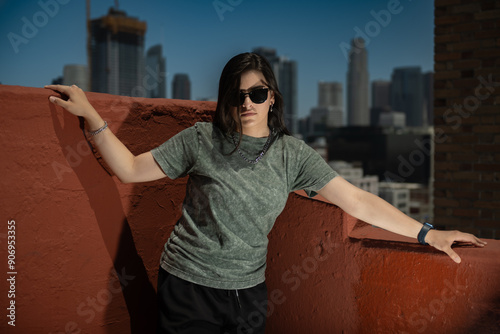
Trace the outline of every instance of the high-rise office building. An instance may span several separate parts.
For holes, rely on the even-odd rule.
[[[146,89],[143,84],[144,74],[144,37],[147,27],[145,22],[132,17],[128,17],[125,12],[110,8],[108,15],[91,21],[91,90],[95,92],[100,92],[118,95],[135,96],[146,96]]]
[[[406,115],[402,112],[391,111],[393,110],[389,111],[382,111],[379,115],[378,122],[377,126],[383,127],[398,128],[404,128],[406,125]]]
[[[298,108],[297,95],[298,91],[297,72],[297,64],[296,62],[285,57],[281,57],[277,56],[276,49],[259,47],[254,49],[253,52],[261,55],[267,59],[271,65],[277,81],[279,89],[283,96],[284,102],[284,115],[286,127],[293,134],[298,134],[298,125],[297,112]]]
[[[369,78],[367,58],[367,52],[365,48],[365,41],[361,38],[352,39],[351,48],[349,55],[349,66],[347,76],[347,122],[349,126],[370,126],[369,95]]]
[[[342,84],[338,82],[326,82],[320,81],[318,84],[318,107],[325,107],[329,106],[342,107],[343,105],[343,97]]]
[[[311,108],[310,112],[309,121],[308,135],[313,136],[326,136],[328,129],[335,127],[341,127],[343,124],[343,115],[342,111],[340,107],[332,106],[325,106],[323,107],[317,107]]]
[[[292,134],[298,133],[298,122],[297,118],[298,100],[297,63],[284,57],[280,57],[279,64],[279,77],[278,82],[280,91],[283,95],[284,105],[285,124]]]
[[[162,53],[162,46],[159,44],[149,48],[146,55],[146,61],[145,76],[143,80],[143,84],[149,98],[166,98],[166,91],[167,87],[166,78],[166,61]]]
[[[425,107],[424,114],[424,126],[427,126],[433,124],[434,116],[434,72],[427,72],[423,74],[423,85],[424,107]]]
[[[177,99],[190,100],[191,98],[191,85],[188,74],[175,74],[172,85],[172,97],[173,99]]]
[[[343,125],[342,84],[337,82],[318,82],[318,106],[311,109],[309,123],[308,135],[326,135],[328,128],[335,127],[339,127]]]
[[[404,112],[406,116],[406,125],[412,127],[420,127],[424,125],[424,102],[422,75],[421,68],[417,66],[411,67],[402,67],[394,69],[392,74],[391,105],[393,110]]]
[[[65,65],[63,71],[63,85],[71,85],[75,84],[83,90],[85,91],[89,91],[89,84],[88,69],[86,65]]]
[[[390,98],[391,82],[384,80],[376,80],[372,82],[372,107],[391,109],[390,105]]]
[[[371,126],[379,126],[380,116],[383,113],[391,111],[390,96],[391,82],[384,80],[374,80],[371,85],[371,97],[372,101],[370,110]]]

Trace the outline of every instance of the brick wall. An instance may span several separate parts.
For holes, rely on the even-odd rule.
[[[435,223],[448,229],[458,229],[471,232],[481,237],[500,239],[500,1],[435,0],[435,7],[435,123],[435,184]]]

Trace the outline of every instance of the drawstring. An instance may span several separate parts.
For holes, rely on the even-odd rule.
[[[237,289],[233,290],[235,291],[235,298],[237,302],[239,310],[240,308],[241,310],[241,306],[239,298],[239,294]],[[228,297],[230,296],[231,292],[231,290],[227,290]]]
[[[241,306],[239,298],[238,290],[235,290],[235,294],[238,305],[238,306],[241,310]]]

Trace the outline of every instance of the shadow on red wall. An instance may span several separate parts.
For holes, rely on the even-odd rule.
[[[130,204],[127,212],[123,207],[121,197],[115,181],[110,177],[112,173],[90,142],[86,142],[83,138],[84,121],[64,111],[58,110],[51,104],[47,102],[51,110],[55,133],[62,149],[71,148],[73,152],[82,151],[82,145],[87,144],[94,154],[83,156],[78,164],[68,161],[86,193],[108,252],[113,261],[115,272],[110,278],[110,287],[119,281],[130,319],[130,333],[154,333],[156,328],[156,284],[150,282],[156,280],[161,250],[171,231],[180,214],[186,179],[173,182],[169,180],[133,185],[133,190],[128,196]],[[147,151],[160,144],[176,133],[198,121],[211,119],[210,111],[205,110],[192,114],[193,109],[188,107],[173,111],[160,105],[151,108],[135,102],[130,103],[130,98],[116,97],[112,105],[118,105],[125,100],[130,110],[121,110],[126,116],[119,129],[115,131],[116,136],[136,155]],[[120,301],[115,298],[110,298],[111,302],[106,307],[108,316],[104,323],[113,323],[116,316],[115,310],[120,308]],[[146,269],[142,257],[137,253],[136,244],[144,252],[141,256],[150,255],[156,260],[156,267]],[[176,118],[176,126],[172,127],[172,123],[165,119]],[[135,225],[137,233],[135,239],[130,225]],[[112,110],[107,110],[112,119],[121,115],[113,115]],[[73,125],[77,121],[81,131],[77,131]],[[165,215],[165,208],[169,213],[173,211],[177,215]],[[138,231],[147,231],[152,233],[144,235]],[[59,119],[58,113],[62,113],[63,123]],[[109,333],[115,333],[111,326]],[[148,251],[153,246],[154,252]],[[68,159],[75,158],[69,154]],[[163,126],[157,125],[164,122]],[[155,240],[150,240],[153,235]]]
[[[122,291],[130,319],[131,333],[154,333],[156,326],[156,296],[155,289],[149,280],[148,275],[143,262],[137,251],[131,229],[127,218],[131,213],[126,213],[124,209],[115,183],[108,173],[97,161],[92,155],[81,157],[81,162],[77,164],[68,161],[82,186],[93,210],[104,242],[115,269],[117,280],[112,276],[110,280],[110,287],[114,285],[115,291]],[[63,113],[64,123],[61,123],[57,115],[58,111],[53,105],[48,103],[52,112],[52,117],[55,133],[62,149],[72,148],[74,152],[82,151],[83,139],[82,131],[76,131],[75,126],[67,125],[78,122],[83,131],[83,121],[66,112]],[[110,298],[111,302],[105,308],[111,313],[104,323],[112,323],[114,317],[113,312],[122,305],[112,305],[119,301],[115,298]],[[92,312],[87,311],[88,315],[92,317]],[[111,329],[108,333],[116,333]]]

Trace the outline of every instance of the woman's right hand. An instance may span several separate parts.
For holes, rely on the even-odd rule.
[[[83,90],[75,85],[70,86],[60,85],[47,85],[43,88],[51,89],[62,94],[66,95],[69,99],[65,100],[55,96],[49,96],[49,101],[64,108],[69,112],[77,116],[81,116],[87,118],[97,111],[95,110],[89,102]]]
[[[107,164],[118,178],[124,183],[135,182],[142,182],[156,180],[165,177],[166,175],[156,162],[151,152],[146,152],[135,157],[128,149],[109,129],[102,131],[93,137],[94,143]],[[48,85],[44,87],[53,90],[67,96],[67,100],[54,96],[49,97],[50,102],[62,107],[72,114],[78,116],[84,117],[88,124],[88,128],[93,131],[103,127],[104,121],[88,101],[84,91],[75,85],[70,86],[60,85]]]

